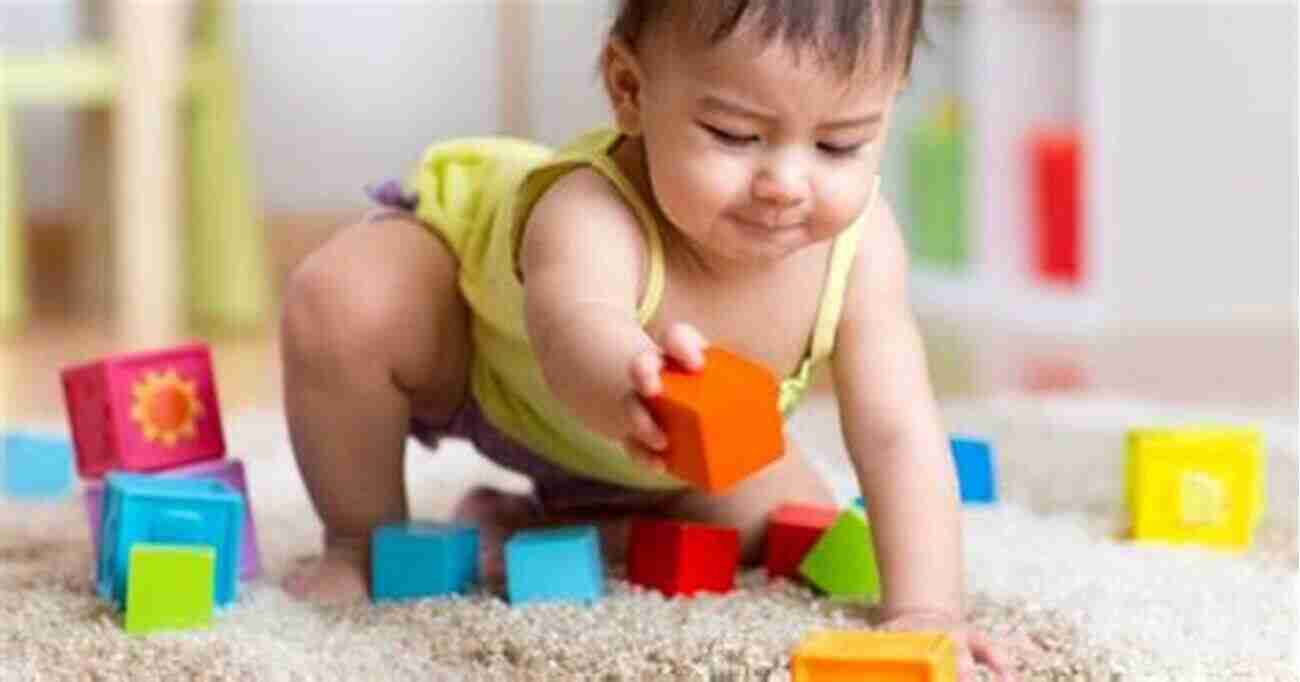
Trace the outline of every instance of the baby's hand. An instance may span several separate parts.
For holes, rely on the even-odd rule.
[[[662,470],[665,466],[664,460],[657,453],[667,448],[667,438],[655,421],[644,401],[659,394],[662,389],[661,374],[665,364],[665,357],[692,371],[698,371],[704,367],[704,352],[709,344],[699,331],[687,323],[674,323],[667,326],[658,342],[658,349],[646,351],[633,358],[629,370],[634,390],[625,397],[625,414],[627,418],[625,445],[628,452],[653,467]]]
[[[945,632],[955,643],[957,650],[958,678],[960,682],[976,682],[975,664],[979,663],[989,667],[1003,682],[1014,682],[1015,678],[1002,648],[982,632],[976,631],[944,614],[932,612],[903,612],[881,623],[878,629],[890,631],[930,632],[939,631]]]

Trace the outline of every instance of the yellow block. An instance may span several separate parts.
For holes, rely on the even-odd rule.
[[[945,634],[936,632],[876,632],[861,630],[826,630],[809,633],[792,654],[791,667],[793,682],[857,682],[861,680],[876,682],[954,682],[956,678],[956,652],[953,642]]]
[[[1132,517],[1133,539],[1180,543],[1188,543],[1233,550],[1248,550],[1264,505],[1262,439],[1255,429],[1194,427],[1179,429],[1141,429],[1130,431],[1127,441],[1126,497]]]

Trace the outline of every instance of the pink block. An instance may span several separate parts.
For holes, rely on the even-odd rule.
[[[203,461],[178,468],[155,472],[156,476],[212,479],[222,481],[238,491],[244,496],[245,514],[241,544],[240,577],[246,580],[260,574],[260,558],[250,496],[247,492],[246,476],[242,460],[226,459]],[[100,480],[86,481],[83,493],[83,506],[87,515],[96,561],[101,543],[101,514],[104,483]]]
[[[200,343],[156,351],[104,357],[92,363],[66,368],[61,373],[67,411],[75,447],[77,469],[82,478],[98,478],[113,469],[141,472],[156,471],[202,460],[222,458],[226,449],[208,346]]]

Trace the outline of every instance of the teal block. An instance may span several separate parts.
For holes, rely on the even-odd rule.
[[[405,522],[382,525],[373,531],[371,542],[371,591],[373,600],[377,602],[420,598],[464,593],[478,581],[479,534],[476,528],[463,525],[426,522]]]
[[[23,500],[54,500],[63,498],[70,493],[73,482],[73,456],[70,442],[65,439],[21,433],[7,433],[0,436],[0,490],[6,496]]]
[[[244,502],[240,494],[225,483],[208,479],[181,479],[114,472],[107,476],[101,512],[101,545],[97,567],[97,589],[100,595],[120,606],[125,603],[129,574],[129,560],[132,547],[141,542],[160,544],[213,547],[216,554],[214,601],[218,607],[230,604],[237,594]]]
[[[825,531],[800,564],[799,571],[811,584],[832,598],[838,600],[872,603],[879,602],[881,595],[880,580],[872,536],[866,515],[856,507],[841,512],[832,526]]]
[[[952,437],[950,443],[959,483],[961,501],[967,504],[984,504],[997,502],[996,479],[992,449],[988,441],[970,438]]]
[[[604,595],[604,566],[599,541],[599,535],[595,526],[586,525],[540,530],[520,531],[505,544],[505,558],[507,577],[507,595],[510,602],[515,605],[537,601],[595,601]]]

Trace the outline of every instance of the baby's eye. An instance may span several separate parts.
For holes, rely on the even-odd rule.
[[[827,143],[819,143],[818,148],[825,153],[835,157],[846,157],[855,155],[866,143],[860,143],[848,145],[835,145]]]
[[[759,139],[757,135],[748,135],[738,134],[723,130],[707,124],[699,124],[713,136],[724,144],[732,146],[744,146],[751,143],[757,142]]]

